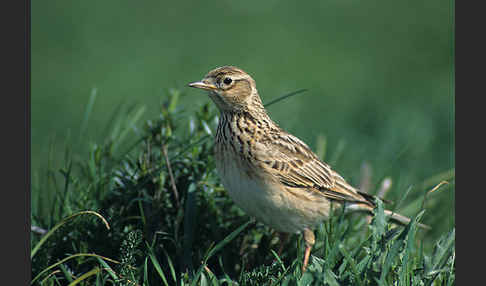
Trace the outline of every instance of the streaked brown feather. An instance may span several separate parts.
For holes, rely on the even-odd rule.
[[[294,136],[281,130],[280,136],[262,142],[266,150],[272,150],[272,152],[255,152],[262,157],[256,159],[263,162],[273,170],[266,168],[271,176],[277,178],[279,182],[289,187],[301,189],[304,192],[313,192],[336,201],[354,203],[362,203],[370,206],[374,206],[371,195],[365,196],[361,195],[360,192],[351,186],[338,174],[330,168],[330,166],[320,160],[310,149],[306,144]]]

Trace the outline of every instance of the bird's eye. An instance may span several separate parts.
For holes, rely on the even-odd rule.
[[[228,85],[232,83],[232,79],[228,77],[226,77],[223,81],[224,84]]]

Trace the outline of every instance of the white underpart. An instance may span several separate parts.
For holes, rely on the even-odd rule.
[[[329,208],[329,204],[327,200],[319,200],[312,203],[307,202],[305,206],[290,193],[277,187],[278,185],[269,183],[258,179],[248,177],[239,167],[239,158],[234,158],[237,156],[228,156],[216,161],[218,171],[222,179],[223,184],[233,201],[243,210],[249,215],[278,231],[293,233],[299,233],[305,228],[312,228],[319,223],[328,217]],[[296,190],[299,192],[306,192],[303,190]]]

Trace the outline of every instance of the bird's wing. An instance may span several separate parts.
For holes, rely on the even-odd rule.
[[[287,133],[280,133],[279,136],[274,136],[270,139],[262,142],[265,146],[258,155],[259,162],[262,162],[269,174],[273,176],[284,185],[293,188],[298,188],[308,192],[316,192],[316,195],[322,195],[332,200],[359,203],[364,203],[371,206],[371,202],[363,196],[355,189],[346,182],[341,176],[331,169],[329,165],[321,161],[317,157],[304,142],[292,135]]]

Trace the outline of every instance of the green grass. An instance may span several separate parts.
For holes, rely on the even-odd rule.
[[[104,128],[105,141],[91,144],[87,155],[72,152],[74,144],[89,144],[81,135],[75,140],[71,134],[65,141],[63,166],[57,169],[54,163],[40,173],[35,171],[32,186],[32,225],[47,230],[43,235],[36,232],[31,233],[33,284],[38,285],[455,285],[455,227],[446,222],[436,223],[435,216],[444,212],[442,203],[454,189],[454,170],[445,170],[401,189],[400,178],[393,178],[395,195],[401,192],[395,204],[385,206],[412,216],[412,223],[402,228],[387,223],[380,200],[370,225],[362,216],[352,214],[346,215],[337,207],[333,216],[316,230],[316,242],[307,272],[301,272],[304,243],[299,236],[292,236],[280,258],[274,251],[278,248],[278,239],[271,229],[253,221],[234,205],[221,185],[214,168],[211,137],[214,133],[217,113],[209,101],[192,112],[185,111],[180,101],[181,93],[173,89],[161,103],[159,116],[147,121],[141,121],[145,107],[119,105]],[[337,164],[351,146],[344,144],[332,151],[328,150],[326,140],[321,136],[317,145],[319,154]],[[90,128],[90,110],[97,105],[94,91],[86,109],[82,133]],[[430,189],[443,180],[449,180],[448,184],[425,196]],[[417,228],[418,222],[424,222],[434,227],[430,232]],[[372,193],[377,192],[372,175],[366,175]],[[387,172],[371,168],[377,174]],[[52,194],[47,199],[43,194]]]

